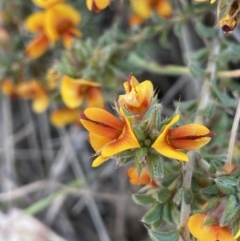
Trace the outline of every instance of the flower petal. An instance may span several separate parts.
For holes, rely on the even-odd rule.
[[[79,111],[78,109],[74,109],[63,108],[56,110],[51,113],[50,120],[53,125],[57,127],[61,127],[68,124],[75,123],[79,123],[80,125],[79,116],[78,118]]]
[[[200,124],[197,124],[193,123],[174,128],[169,130],[168,136],[168,140],[174,148],[179,149],[192,150],[200,148],[208,143],[211,139],[211,137],[213,133],[206,127]]]
[[[32,14],[26,19],[25,24],[26,29],[31,32],[36,32],[43,31],[44,26],[45,12],[41,11],[43,12],[37,12]]]
[[[207,225],[203,225],[204,222],[206,217],[206,214],[195,214],[190,217],[188,221],[188,226],[189,230],[192,234],[195,237],[199,240],[206,240],[206,236],[208,241],[224,240],[225,241],[233,241],[233,237],[230,230],[226,227],[220,227],[219,224]]]
[[[104,136],[100,136],[90,132],[89,135],[89,140],[92,147],[95,151],[95,152],[99,152],[106,144],[112,141],[112,138],[111,138]]]
[[[122,116],[124,119],[124,127],[121,136],[105,146],[102,150],[102,152],[101,152],[104,157],[110,157],[120,152],[130,149],[132,149],[140,147],[140,145],[131,128],[130,121],[125,117],[122,109],[120,109],[120,112]]]
[[[42,8],[49,8],[58,3],[64,2],[66,0],[32,0],[33,2],[33,3]]]
[[[42,96],[37,98],[33,100],[32,104],[32,108],[35,113],[41,113],[43,112],[48,108],[49,104],[49,99],[47,95],[42,95]]]
[[[131,0],[131,6],[134,12],[139,16],[144,19],[146,19],[150,17],[152,10],[147,0]]]
[[[79,24],[81,20],[81,17],[78,11],[74,8],[67,4],[58,4],[46,10],[46,26],[45,28],[47,37],[49,38],[51,42],[54,42],[60,38],[64,33],[68,32],[68,30],[75,26]]]
[[[94,0],[94,2],[98,9],[102,10],[106,8],[110,3],[110,0]]]
[[[88,107],[93,107],[104,108],[104,97],[102,91],[97,87],[92,87],[88,90],[87,95]]]
[[[89,132],[100,136],[107,137],[113,140],[117,138],[121,135],[123,129],[124,123],[119,119],[114,116],[110,113],[105,110],[104,109],[91,107],[92,108],[87,108],[84,112],[83,116],[82,114],[80,120],[83,125]]]
[[[159,0],[156,6],[156,11],[159,16],[165,18],[170,18],[172,15],[172,8],[169,2],[165,0],[161,0],[160,2]]]
[[[92,166],[93,167],[97,167],[102,164],[108,160],[109,160],[109,158],[105,158],[101,155],[99,156],[93,161]]]
[[[146,168],[143,169],[141,174],[140,175],[140,176],[138,175],[136,167],[130,167],[127,171],[127,175],[131,184],[136,185],[150,185],[156,187],[158,187],[157,183],[152,179],[151,179],[147,170],[146,169]]]
[[[45,53],[49,45],[49,42],[47,38],[44,34],[42,34],[40,35],[34,39],[29,43],[28,44],[26,49],[26,53],[29,57],[33,58],[37,58],[39,57]]]
[[[67,76],[64,76],[62,80],[61,88],[60,90],[62,99],[66,106],[70,108],[76,108],[80,106],[82,104],[84,95],[88,89],[92,86],[100,86],[100,84],[91,81],[79,79],[74,79]]]
[[[169,158],[176,159],[182,161],[188,161],[188,156],[184,153],[177,150],[170,145],[167,139],[168,139],[168,136],[169,130],[171,127],[173,125],[179,120],[180,116],[179,114],[178,114],[173,117],[173,118],[170,122],[170,123],[166,125],[162,132],[156,140],[152,146],[152,148],[153,148],[162,155],[167,157]]]

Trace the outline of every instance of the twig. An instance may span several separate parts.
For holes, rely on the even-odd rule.
[[[232,160],[233,152],[236,136],[237,130],[239,125],[240,117],[240,99],[239,99],[237,108],[233,123],[231,132],[229,145],[228,152],[228,157],[227,162],[229,165],[228,171],[230,174],[231,170]]]
[[[211,73],[210,78],[206,78],[204,79],[203,84],[199,98],[198,108],[197,109],[196,113],[195,122],[199,123],[203,123],[203,119],[202,112],[207,106],[209,102],[210,94],[210,90],[211,82],[215,81],[216,75],[216,70],[217,66],[216,63],[212,62],[212,60],[211,56],[215,56],[219,53],[220,49],[220,47],[217,37],[213,42],[213,50],[209,59],[209,62],[207,68],[210,73]],[[190,215],[190,205],[188,205],[182,200],[181,208],[180,221],[180,225],[179,225],[181,232],[181,238],[185,241],[190,241],[190,237],[189,232],[187,226],[188,219]],[[195,161],[195,153],[191,152],[189,152],[189,162],[185,165],[184,169],[183,184],[183,188],[187,188],[185,189],[191,188],[192,175],[194,167]]]

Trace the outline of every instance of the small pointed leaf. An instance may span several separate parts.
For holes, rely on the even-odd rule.
[[[143,205],[147,205],[151,204],[155,201],[153,197],[151,196],[153,195],[141,194],[133,194],[132,197],[133,201],[138,204]]]
[[[147,223],[151,223],[157,220],[162,214],[162,205],[161,205],[157,202],[156,202],[147,213],[143,216],[142,221],[143,222]]]
[[[153,241],[176,241],[179,236],[179,230],[176,230],[168,232],[159,232],[152,230],[148,230],[148,233],[150,237]]]
[[[171,196],[171,191],[167,188],[162,188],[161,190],[156,193],[156,198],[159,202],[163,203],[167,201]]]

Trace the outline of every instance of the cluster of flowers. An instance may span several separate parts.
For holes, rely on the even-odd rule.
[[[78,11],[71,6],[62,2],[65,0],[51,0],[47,1],[39,0],[32,0],[36,5],[44,9],[43,11],[38,11],[30,15],[27,19],[25,24],[27,30],[37,35],[27,46],[26,52],[29,57],[36,58],[41,56],[46,51],[49,46],[53,44],[60,39],[62,39],[63,43],[66,48],[70,47],[73,41],[74,37],[81,37],[81,32],[75,27],[81,22],[81,17]]]
[[[129,150],[127,153],[128,157],[133,157],[142,153],[139,162],[144,163],[144,159],[147,158],[150,160],[155,157],[157,153],[168,158],[183,161],[188,161],[188,156],[180,150],[191,150],[200,148],[210,141],[213,134],[208,128],[200,124],[189,124],[174,128],[171,127],[181,118],[178,113],[171,118],[162,120],[161,113],[162,106],[158,102],[157,98],[154,94],[154,90],[151,81],[147,80],[140,83],[134,76],[130,75],[129,80],[123,83],[127,94],[120,95],[115,107],[120,116],[120,119],[103,109],[97,108],[87,108],[81,115],[80,120],[82,124],[90,133],[89,137],[90,143],[99,156],[93,161],[93,166],[97,166],[114,156],[121,160],[119,153]]]

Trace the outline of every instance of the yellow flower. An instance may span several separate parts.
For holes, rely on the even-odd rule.
[[[148,172],[146,168],[143,169],[139,177],[138,174],[136,167],[130,167],[127,171],[127,175],[131,184],[136,185],[149,185],[154,187],[158,187],[158,184],[150,177]]]
[[[166,0],[131,0],[131,6],[133,10],[134,14],[130,19],[130,25],[135,23],[140,24],[145,20],[149,18],[154,10],[155,10],[159,17],[166,18],[168,18],[172,16],[172,8],[168,1]]]
[[[172,126],[179,120],[180,116],[178,113],[163,129],[163,130],[152,146],[155,150],[159,152],[160,154],[169,158],[176,159],[182,161],[188,161],[188,156],[184,153],[178,150],[192,150],[197,149],[207,144],[211,139],[214,134],[208,130],[209,129],[202,125],[198,124],[189,124],[175,128],[171,129]]]
[[[37,33],[37,35],[33,40],[29,42],[26,48],[26,53],[29,57],[36,58],[40,57],[43,53],[44,54],[47,49],[49,45],[49,41],[45,33],[44,33],[45,13],[46,12],[39,12],[32,14],[26,19],[25,24],[27,30],[33,33]]]
[[[49,8],[55,5],[56,4],[66,1],[64,0],[32,0],[33,2],[33,3],[42,8]]]
[[[101,11],[107,7],[110,3],[111,0],[86,0],[86,3],[88,10],[93,11],[97,13]]]
[[[27,18],[25,24],[27,30],[38,35],[27,45],[26,52],[29,57],[36,58],[41,56],[46,51],[50,44],[54,44],[57,40],[62,39],[63,43],[66,48],[70,47],[75,37],[81,37],[81,32],[75,27],[81,22],[81,17],[77,10],[66,4],[61,3],[54,5],[50,8],[48,8],[44,11],[34,13]]]
[[[81,116],[80,120],[82,124],[89,132],[89,139],[90,143],[93,148],[99,155],[93,162],[92,165],[93,167],[97,167],[118,153],[131,149],[135,148],[139,148],[140,146],[131,128],[130,122],[123,112],[120,108],[121,119],[116,118],[115,116],[103,109],[97,108],[91,107],[93,108],[87,108]]]
[[[78,109],[74,109],[63,108],[56,110],[52,112],[50,116],[50,120],[53,125],[57,127],[61,127],[65,125],[74,123],[76,124],[80,124],[79,117],[79,111]]]
[[[33,101],[32,104],[32,109],[35,111],[33,112],[39,113],[43,112],[48,108],[49,104],[49,99],[43,87],[39,82],[35,80],[30,80],[32,81],[24,82],[20,83],[16,88],[16,91],[19,97],[24,99],[28,99]]]
[[[139,83],[135,77],[131,75],[129,80],[125,82],[124,83],[124,87],[126,91],[126,94],[122,95],[119,96],[119,100],[118,101],[119,105],[126,108],[135,114],[140,114],[145,112],[149,106],[154,94],[153,86],[151,82],[152,81],[146,80],[141,83]]]
[[[13,97],[17,97],[17,94],[15,86],[10,78],[4,78],[2,82],[1,90],[4,95],[7,95]]]
[[[71,6],[67,4],[58,4],[46,10],[45,29],[45,31],[46,35],[51,43],[55,42],[61,38],[65,47],[67,48],[70,47],[75,37],[80,37],[81,33],[76,27],[80,22],[81,21],[81,17],[79,13],[76,9]]]
[[[217,241],[215,240],[224,241],[234,241],[240,234],[240,230],[238,233],[234,238],[232,234],[228,227],[222,227],[218,224],[206,225],[204,225],[204,222],[207,217],[207,214],[195,214],[190,217],[188,221],[188,226],[189,230],[194,237],[197,238],[197,241],[205,241],[207,237],[207,241]]]
[[[60,93],[61,92],[62,99],[66,106],[70,108],[76,108],[82,105],[84,98],[85,95],[87,100],[89,108],[90,107],[96,107],[103,108],[104,106],[104,100],[103,95],[100,89],[100,84],[98,83],[87,80],[81,79],[74,79],[67,76],[64,76],[62,80]]]

